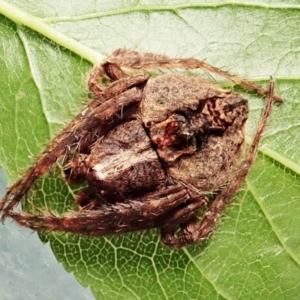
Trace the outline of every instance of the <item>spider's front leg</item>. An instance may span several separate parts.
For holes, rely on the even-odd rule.
[[[118,112],[123,112],[125,108],[132,104],[140,101],[142,96],[142,90],[139,86],[147,81],[147,77],[143,75],[137,75],[132,77],[122,78],[111,83],[101,94],[96,94],[92,102],[81,112],[52,140],[48,146],[39,157],[33,166],[26,171],[21,178],[10,187],[0,203],[0,211],[2,211],[2,219],[17,205],[22,198],[29,190],[38,178],[47,173],[57,161],[61,157],[69,153],[71,149],[84,148],[95,139],[109,131],[118,117]],[[117,70],[114,74],[120,74]]]
[[[163,55],[159,55],[150,53],[141,53],[124,49],[118,49],[106,60],[117,65],[137,69],[169,68],[170,69],[174,68],[197,69],[201,69],[209,73],[214,73],[221,76],[226,78],[235,83],[243,86],[258,93],[266,96],[269,90],[265,88],[247,80],[246,79],[223,70],[213,66],[203,61],[198,60],[193,58],[171,58]],[[273,97],[276,101],[282,102],[283,98],[275,94]]]

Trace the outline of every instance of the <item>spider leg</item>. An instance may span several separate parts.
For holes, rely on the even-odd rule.
[[[180,247],[186,244],[186,238],[189,233],[185,231],[190,225],[197,221],[196,215],[207,206],[208,200],[207,196],[201,196],[194,199],[190,203],[176,211],[168,218],[167,223],[161,229],[161,235],[163,243],[169,246],[174,247]],[[181,231],[177,235],[176,233],[178,229],[178,223],[181,227]],[[191,238],[188,238],[189,241]]]
[[[112,55],[108,57],[107,61],[113,63],[117,64],[120,66],[136,69],[170,68],[201,69],[210,73],[214,73],[226,78],[232,81],[237,84],[241,85],[262,95],[267,95],[268,89],[264,88],[239,76],[232,74],[226,71],[222,70],[207,63],[193,58],[170,58],[166,56],[162,55],[158,55],[150,53],[141,53],[124,49],[119,49],[114,51]],[[274,95],[273,98],[280,102],[283,100],[279,95]]]
[[[7,215],[9,210],[13,209],[27,192],[38,178],[47,173],[60,157],[64,155],[70,151],[70,145],[75,146],[81,143],[87,143],[91,133],[92,132],[99,137],[108,131],[114,124],[114,120],[119,111],[123,112],[123,109],[131,104],[139,102],[142,96],[142,90],[134,86],[144,83],[148,78],[143,75],[137,75],[129,78],[123,78],[114,82],[100,95],[102,99],[106,100],[105,102],[101,101],[96,97],[87,108],[77,115],[77,117],[69,124],[54,138],[46,149],[42,153],[32,167],[28,169],[20,179],[12,185],[3,198],[0,204],[0,211],[3,211],[2,220]]]
[[[190,196],[184,187],[178,186],[172,186],[163,188],[158,192],[153,193],[140,199],[128,201],[111,205],[104,206],[100,209],[96,210],[83,210],[79,212],[67,213],[61,216],[56,216],[53,214],[36,214],[38,215],[23,213],[19,214],[12,211],[8,211],[7,215],[16,221],[19,225],[36,230],[55,231],[69,232],[98,236],[113,234],[157,227],[161,227],[166,221],[165,215],[175,207],[189,200]]]
[[[242,183],[249,172],[257,153],[260,140],[261,140],[266,124],[267,120],[270,115],[273,103],[274,89],[274,81],[271,77],[267,99],[262,117],[257,129],[251,146],[247,154],[245,159],[241,164],[233,179],[228,185],[214,200],[200,222],[193,219],[186,223],[182,231],[184,236],[176,240],[168,239],[167,243],[178,247],[188,245],[186,244],[191,244],[209,237],[216,225],[222,213],[229,203],[232,198],[236,193]]]
[[[99,79],[105,76],[111,81],[114,81],[122,79],[127,77],[126,73],[116,64],[107,62],[106,63],[99,65],[95,66],[91,72],[88,81],[88,87],[90,91],[95,95],[93,96],[100,95],[107,89],[107,87],[100,83]]]
[[[119,65],[113,63],[107,62],[102,65],[105,71],[105,72],[112,81],[119,80],[122,78],[125,78],[129,76],[123,71]]]
[[[101,84],[99,83],[99,79],[104,76],[105,73],[102,65],[101,65],[94,67],[94,68],[90,74],[87,84],[88,84],[88,88],[94,95],[101,94],[105,89],[105,87]]]

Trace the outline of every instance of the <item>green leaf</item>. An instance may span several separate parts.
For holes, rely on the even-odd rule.
[[[9,3],[0,0],[0,70],[0,162],[10,183],[35,161],[36,157],[55,134],[83,107],[86,94],[85,78],[94,64],[117,48],[126,48],[168,55],[172,57],[195,57],[263,84],[268,82],[269,74],[277,79],[276,92],[285,98],[284,104],[275,106],[255,164],[243,187],[227,210],[211,239],[207,242],[179,250],[172,250],[162,245],[155,230],[104,238],[93,238],[62,234],[47,234],[42,236],[42,241],[49,241],[57,259],[84,286],[90,286],[96,299],[297,299],[300,292],[300,235],[298,227],[298,217],[300,213],[300,162],[299,97],[300,71],[299,67],[300,43],[298,31],[300,6],[291,1],[278,1],[271,4],[267,1],[161,1],[75,1],[71,3],[55,0],[34,2],[14,0]],[[60,211],[66,209],[66,200],[73,198],[64,182],[48,177],[43,182],[42,191]],[[247,133],[251,137],[259,120],[264,100],[249,94],[251,110]]]

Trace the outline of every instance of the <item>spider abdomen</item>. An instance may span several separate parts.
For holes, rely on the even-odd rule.
[[[222,186],[228,181],[228,174],[231,174],[240,156],[244,138],[244,126],[248,116],[248,102],[239,95],[220,88],[199,78],[184,75],[172,74],[165,74],[148,81],[141,104],[141,116],[150,137],[157,151],[160,158],[164,163],[170,176],[177,181],[182,182],[187,186],[192,186],[200,191],[213,191]]]

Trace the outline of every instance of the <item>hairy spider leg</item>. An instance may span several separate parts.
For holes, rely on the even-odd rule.
[[[197,222],[197,216],[200,211],[207,207],[208,202],[209,198],[203,195],[193,199],[193,201],[176,211],[170,216],[168,218],[167,222],[161,228],[161,237],[163,243],[169,246],[176,247],[180,247],[186,245],[185,234],[180,234],[176,237],[176,233],[178,230],[178,225],[179,225],[183,233],[188,224],[192,222]]]
[[[172,68],[200,69],[208,72],[217,74],[230,80],[239,85],[243,86],[260,94],[264,95],[268,95],[268,89],[247,80],[241,77],[220,69],[209,64],[203,61],[198,60],[193,58],[170,58],[166,56],[162,55],[158,55],[150,53],[141,53],[124,49],[119,49],[114,51],[112,55],[108,57],[107,61],[113,63],[117,64],[120,66],[136,69]],[[275,95],[272,98],[280,102],[284,101],[281,96]]]
[[[195,214],[195,207],[198,212],[201,202],[201,209],[205,201],[198,201],[193,203],[197,205],[189,206],[180,211],[181,216],[177,213],[172,213],[175,207],[191,200],[190,196],[184,187],[178,186],[169,186],[163,188],[159,191],[146,196],[138,200],[128,200],[125,202],[101,207],[101,209],[95,210],[83,210],[79,212],[67,213],[61,216],[56,216],[52,213],[36,215],[25,213],[16,213],[12,211],[8,212],[9,217],[15,220],[19,225],[36,230],[71,232],[78,234],[82,234],[96,236],[100,236],[152,228],[156,227],[160,227],[167,221],[169,222],[168,216],[173,214],[173,221],[176,221],[176,217],[181,218],[185,212],[188,217]]]
[[[64,155],[70,151],[70,145],[76,145],[81,141],[83,137],[90,134],[95,128],[99,127],[98,137],[102,135],[110,129],[100,125],[104,124],[112,118],[121,110],[125,107],[133,103],[141,101],[142,91],[134,86],[142,83],[147,80],[147,76],[143,75],[137,75],[127,78],[122,78],[114,82],[101,94],[96,95],[93,100],[84,111],[79,113],[73,121],[69,124],[54,138],[46,149],[41,154],[33,166],[28,169],[22,177],[9,188],[2,200],[0,204],[0,211],[2,211],[2,221],[10,210],[14,208],[28,191],[37,179],[47,173],[60,157]]]

